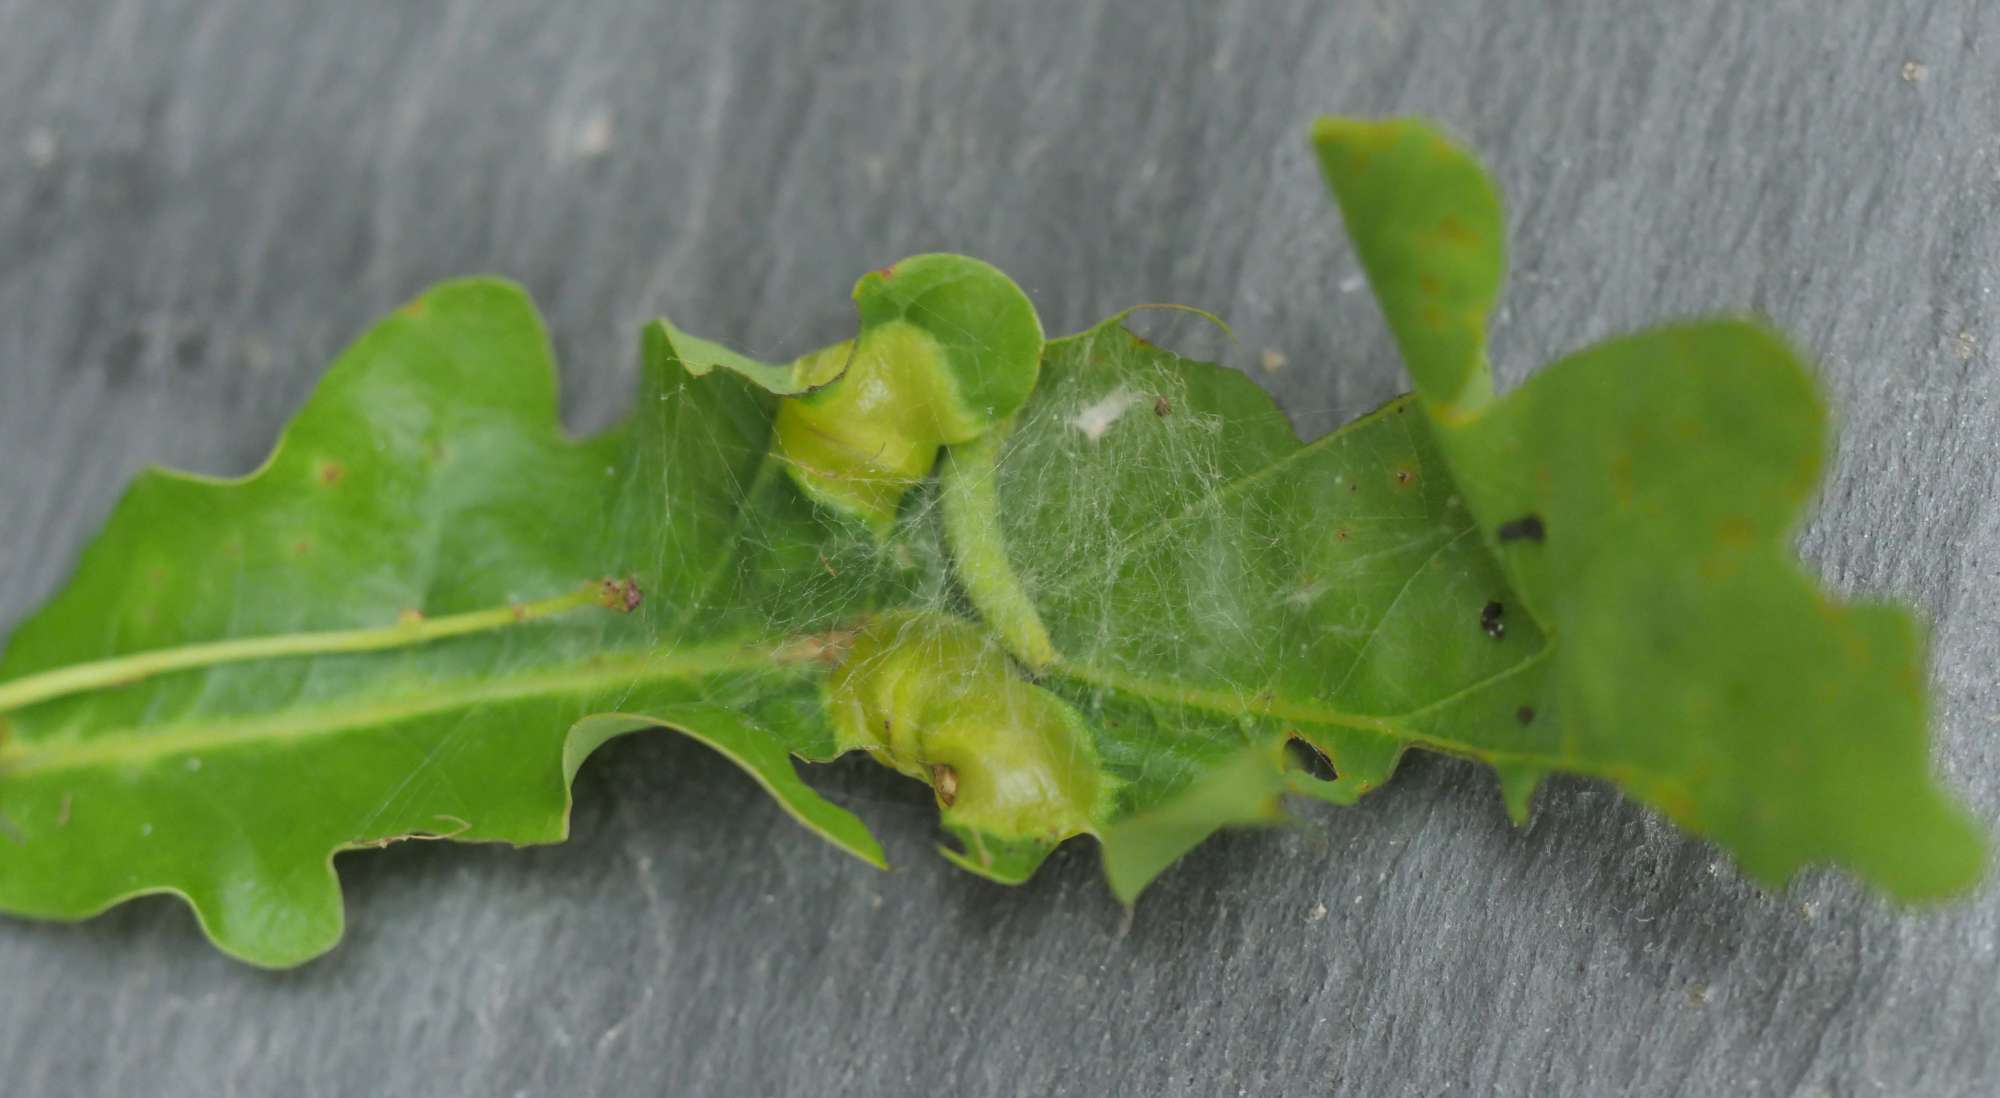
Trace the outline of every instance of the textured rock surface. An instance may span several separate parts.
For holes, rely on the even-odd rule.
[[[855,273],[920,249],[963,250],[1013,273],[1059,332],[1138,301],[1186,301],[1227,315],[1241,346],[1160,317],[1154,334],[1250,369],[1315,433],[1397,391],[1400,370],[1305,150],[1305,121],[1318,111],[1436,113],[1487,155],[1508,193],[1516,253],[1495,347],[1507,381],[1565,348],[1667,316],[1731,307],[1763,311],[1820,354],[1844,425],[1823,508],[1802,544],[1836,587],[1911,599],[1932,619],[1941,765],[1986,820],[2000,815],[2000,7],[1975,0],[1733,3],[1135,3],[777,4],[0,1],[0,625],[46,596],[135,469],[154,461],[220,473],[250,469],[344,339],[434,278],[479,271],[521,278],[549,311],[575,426],[606,423],[628,399],[639,322],[658,311],[752,350],[779,356],[843,336]],[[1521,1094],[1986,1095],[2000,1090],[2000,888],[1947,910],[1903,915],[1839,878],[1809,876],[1777,896],[1752,890],[1711,850],[1589,782],[1555,782],[1525,832],[1506,825],[1489,774],[1428,758],[1355,811],[1305,810],[1302,828],[1211,842],[1149,893],[1129,922],[1102,885],[1088,847],[1060,853],[1030,888],[1000,891],[933,859],[924,791],[863,765],[834,767],[822,781],[878,826],[900,871],[881,876],[804,835],[726,763],[675,737],[616,743],[582,773],[574,842],[530,852],[415,844],[343,858],[352,932],[335,955],[291,974],[259,974],[215,955],[176,904],[147,900],[78,927],[0,921],[0,1056],[8,1094]]]

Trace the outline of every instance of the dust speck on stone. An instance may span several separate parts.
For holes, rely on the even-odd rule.
[[[552,160],[587,161],[601,158],[613,149],[615,138],[613,120],[608,108],[597,107],[566,124],[559,123],[551,138]]]
[[[1267,348],[1261,353],[1260,364],[1265,373],[1276,373],[1288,366],[1289,358],[1282,352],[1273,348]]]
[[[1907,83],[1914,84],[1921,83],[1928,78],[1929,72],[1927,65],[1910,59],[1904,63],[1901,70],[1902,79]]]
[[[30,164],[37,169],[44,169],[53,165],[59,155],[60,147],[56,132],[46,127],[38,126],[29,131],[25,143],[25,150]]]
[[[1316,903],[1308,910],[1306,918],[1309,923],[1319,922],[1325,919],[1329,912],[1327,905],[1322,901]]]

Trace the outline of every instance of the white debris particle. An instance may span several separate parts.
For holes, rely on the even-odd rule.
[[[1912,60],[1904,63],[1901,70],[1902,78],[1905,82],[1913,84],[1924,82],[1928,75],[1928,66]]]
[[[1323,902],[1316,902],[1308,912],[1307,917],[1307,922],[1317,922],[1326,918],[1328,914],[1328,906]]]
[[[1261,354],[1261,367],[1267,373],[1275,373],[1283,369],[1288,363],[1288,357],[1281,351],[1271,348],[1267,348]]]
[[[1362,289],[1366,282],[1363,276],[1356,274],[1342,279],[1338,285],[1339,291],[1344,294],[1354,293]]]
[[[1094,442],[1100,439],[1116,421],[1140,401],[1140,395],[1122,386],[1097,401],[1083,408],[1069,420],[1070,426],[1083,433],[1088,440]]]
[[[550,158],[556,162],[596,160],[610,152],[615,142],[615,132],[612,117],[607,107],[598,106],[585,111],[581,115],[558,118],[551,127],[549,138]]]
[[[577,130],[574,142],[574,154],[581,159],[594,159],[608,153],[613,146],[614,134],[612,120],[608,110],[600,107],[587,115]]]
[[[1952,354],[1960,363],[1969,362],[1976,355],[1977,345],[1972,335],[1968,332],[1960,332],[1953,343]]]
[[[54,131],[46,127],[39,126],[31,129],[26,138],[25,147],[26,154],[31,164],[38,169],[46,168],[53,164],[59,154],[59,143]]]

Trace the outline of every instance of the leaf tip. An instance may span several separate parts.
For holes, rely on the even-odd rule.
[[[1504,806],[1511,823],[1517,827],[1525,826],[1530,818],[1533,797],[1547,771],[1539,767],[1508,763],[1495,765],[1495,769]]]

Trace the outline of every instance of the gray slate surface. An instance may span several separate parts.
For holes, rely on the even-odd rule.
[[[1317,111],[1436,113],[1486,152],[1511,197],[1514,269],[1496,355],[1508,381],[1565,348],[1665,317],[1734,306],[1762,310],[1822,355],[1844,428],[1822,510],[1802,544],[1837,588],[1913,600],[1934,623],[1940,766],[1989,822],[2000,817],[2000,5],[1951,2],[1271,3],[640,3],[0,0],[0,624],[15,622],[56,585],[131,473],[151,461],[228,474],[253,467],[343,340],[434,278],[493,271],[524,280],[548,310],[575,426],[606,423],[628,398],[638,324],[656,312],[773,356],[842,337],[852,276],[912,251],[950,248],[991,258],[1028,287],[1053,331],[1074,329],[1135,301],[1181,300],[1227,314],[1240,349],[1184,325],[1160,330],[1252,370],[1266,347],[1291,361],[1265,381],[1313,433],[1397,391],[1399,367],[1304,151],[1304,123]],[[580,775],[574,841],[528,852],[418,844],[342,859],[352,932],[336,954],[295,973],[260,974],[215,955],[176,904],[147,900],[78,927],[0,921],[0,1089],[9,1095],[898,1094],[1517,1094],[1990,1095],[2000,1091],[2000,887],[1946,910],[1904,915],[1830,874],[1763,895],[1709,849],[1589,782],[1554,782],[1526,831],[1507,826],[1487,773],[1428,758],[1355,811],[1310,810],[1302,829],[1213,841],[1161,882],[1127,924],[1084,845],[1016,892],[973,881],[928,855],[932,818],[922,789],[864,765],[833,767],[823,783],[878,826],[900,870],[881,876],[811,840],[720,759],[672,736],[617,742]]]

